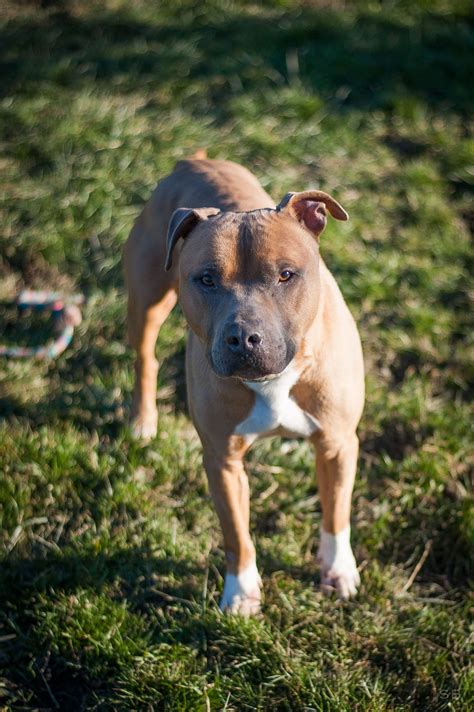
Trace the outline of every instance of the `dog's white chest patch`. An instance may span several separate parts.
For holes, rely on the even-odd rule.
[[[307,437],[320,429],[320,425],[316,418],[301,409],[294,399],[289,395],[291,389],[298,379],[298,374],[290,365],[280,375],[267,381],[254,382],[250,381],[244,381],[245,385],[256,393],[254,406],[248,417],[235,428],[235,434],[244,435],[254,439],[278,428],[282,429],[287,436],[294,437]]]

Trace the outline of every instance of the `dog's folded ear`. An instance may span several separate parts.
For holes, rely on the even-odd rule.
[[[322,191],[313,190],[296,193],[287,193],[277,207],[277,211],[286,213],[300,222],[311,232],[317,237],[321,234],[325,227],[327,211],[336,219],[343,221],[348,220],[349,216],[342,206],[333,198],[328,194]]]
[[[167,271],[171,268],[173,251],[177,242],[181,238],[185,238],[199,222],[205,220],[221,211],[215,208],[201,208],[197,209],[179,208],[172,213],[172,215],[169,223],[167,237],[167,252],[165,264],[165,270]]]

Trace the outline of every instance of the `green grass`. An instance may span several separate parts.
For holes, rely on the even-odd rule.
[[[176,710],[471,710],[474,696],[469,644],[469,587],[474,539],[469,476],[472,465],[472,251],[469,230],[473,224],[474,139],[472,134],[474,31],[470,0],[321,2],[204,0],[200,2],[8,0],[2,13],[0,130],[3,174],[0,246],[0,299],[10,299],[22,285],[84,292],[89,299],[72,346],[53,364],[4,361],[0,364],[0,547],[0,708],[7,710],[157,709]],[[360,325],[367,365],[367,403],[360,429],[361,455],[353,509],[354,546],[362,571],[362,588],[357,600],[342,604],[320,595],[315,557],[321,513],[310,450],[305,443],[274,440],[256,445],[248,459],[252,493],[252,522],[264,583],[265,605],[262,619],[246,621],[220,615],[217,606],[224,566],[219,530],[203,474],[199,443],[186,414],[183,375],[185,325],[178,311],[163,328],[159,343],[159,435],[144,449],[131,440],[126,423],[132,385],[132,357],[125,345],[125,302],[120,262],[122,245],[135,218],[156,183],[179,158],[205,146],[212,157],[232,158],[248,166],[277,200],[287,191],[318,187],[333,192],[351,214],[350,223],[329,225],[321,249]],[[48,324],[29,318],[20,325],[6,306],[0,308],[0,321],[9,342],[40,339]],[[425,562],[408,588],[409,579],[422,558]]]

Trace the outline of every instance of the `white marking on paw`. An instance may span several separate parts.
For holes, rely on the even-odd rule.
[[[143,418],[137,417],[131,421],[131,430],[134,438],[141,441],[146,442],[154,438],[157,433],[157,417]]]
[[[236,575],[230,573],[226,573],[224,588],[220,603],[221,610],[227,613],[237,614],[248,616],[257,614],[260,610],[260,602],[261,596],[260,592],[261,580],[255,562]]]
[[[281,374],[266,381],[244,381],[245,385],[256,393],[254,406],[248,417],[235,428],[235,433],[254,439],[260,435],[281,427],[289,437],[308,437],[321,427],[317,419],[300,408],[296,402],[289,394],[291,389],[299,378],[299,373],[290,365]]]
[[[350,543],[350,525],[335,535],[328,533],[321,526],[321,535],[319,548],[317,556],[321,566],[321,587],[324,592],[330,593],[335,591],[340,598],[346,599],[356,594],[360,581],[360,577]]]

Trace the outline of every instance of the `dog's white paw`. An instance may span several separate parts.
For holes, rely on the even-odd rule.
[[[158,423],[157,416],[150,416],[146,417],[138,416],[131,420],[131,424],[130,424],[132,435],[135,439],[143,442],[147,442],[153,439],[157,433],[157,425]]]
[[[223,612],[231,614],[238,614],[246,617],[255,615],[260,612],[261,604],[261,591],[260,593],[261,580],[257,568],[255,564],[252,564],[245,569],[237,574],[226,573],[224,588],[220,603],[220,608]]]
[[[339,598],[347,599],[356,594],[360,581],[360,577],[350,543],[350,525],[342,531],[335,535],[326,532],[321,528],[320,544],[317,557],[321,567],[321,588],[323,592],[329,594],[335,592]]]

